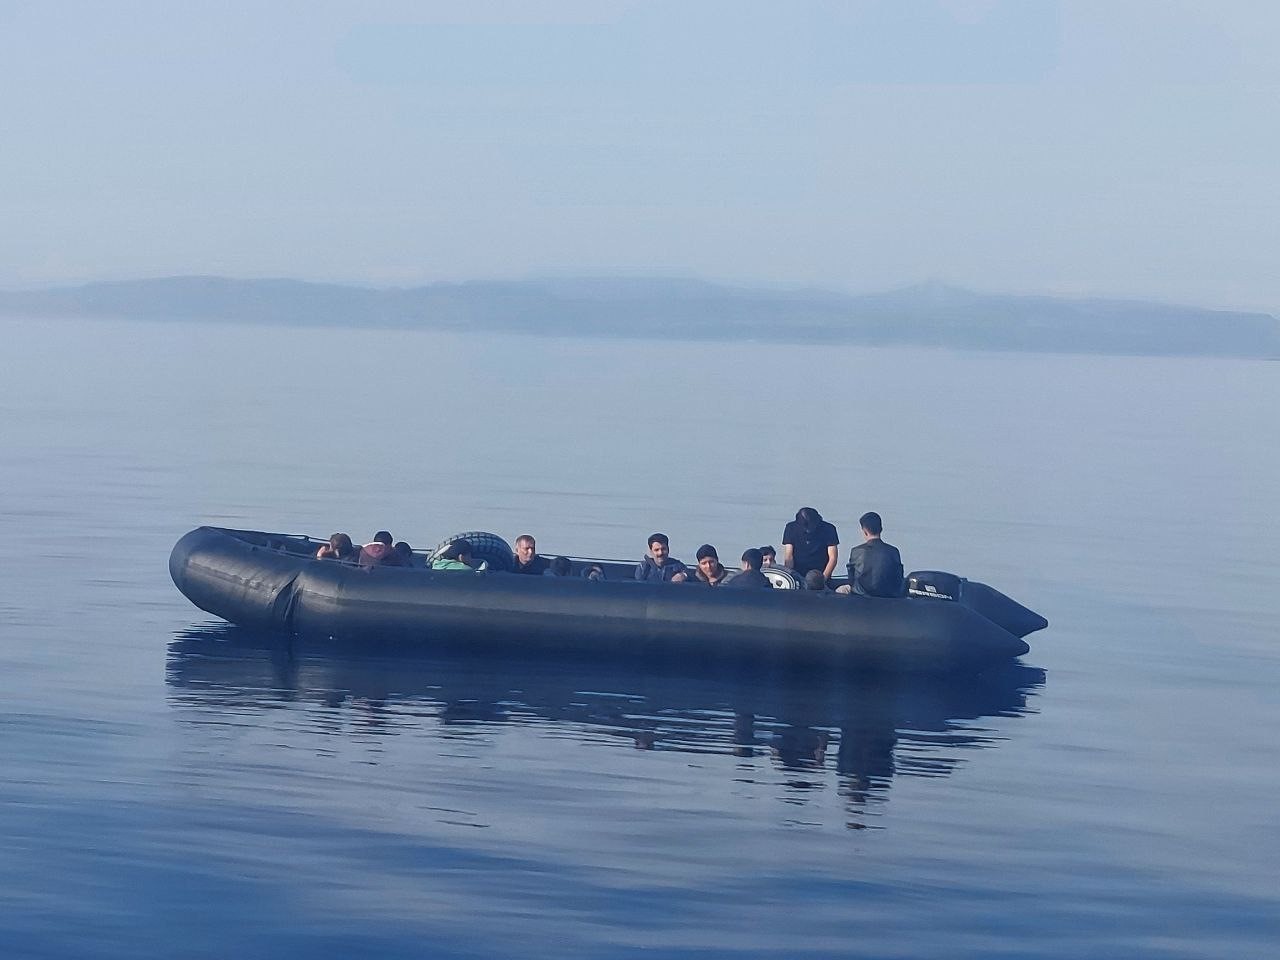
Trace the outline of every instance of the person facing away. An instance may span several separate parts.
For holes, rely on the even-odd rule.
[[[762,562],[762,550],[754,548],[748,548],[741,556],[741,572],[726,582],[724,586],[737,589],[762,588],[772,589],[772,585],[768,578],[761,572]]]
[[[803,577],[813,570],[819,570],[826,579],[830,579],[838,561],[839,535],[834,525],[824,520],[815,508],[803,507],[797,512],[795,520],[787,523],[783,535],[784,565]]]
[[[695,576],[697,581],[712,586],[718,586],[724,582],[728,575],[728,570],[721,564],[715,547],[709,544],[703,544],[697,551],[696,556],[698,564]]]
[[[815,569],[808,572],[804,578],[804,589],[811,591],[823,592],[827,590],[827,581],[820,570]]]
[[[848,565],[849,592],[867,596],[882,597],[897,597],[903,594],[904,570],[898,549],[882,540],[882,519],[877,512],[866,512],[859,520],[865,542],[852,548]]]
[[[683,582],[689,578],[688,568],[679,560],[669,555],[669,539],[665,533],[652,533],[648,539],[649,552],[636,567],[635,579],[639,581],[652,582]]]
[[[512,572],[517,574],[534,575],[540,576],[548,569],[548,561],[536,553],[536,541],[532,535],[524,534],[516,538]]]
[[[776,550],[772,545],[768,545],[758,548],[762,559],[761,568],[773,567],[776,563]]]
[[[351,562],[357,559],[357,552],[349,535],[342,533],[333,533],[329,539],[328,543],[321,546],[315,554],[316,558],[323,559],[336,559]]]
[[[413,567],[415,563],[411,545],[404,541],[399,541],[394,544],[393,549],[393,555],[397,560],[397,565],[405,567]]]
[[[544,576],[561,577],[566,577],[570,576],[572,568],[572,563],[568,557],[558,556],[551,560],[549,566],[544,572]]]
[[[374,536],[373,540],[360,548],[359,566],[368,567],[383,565],[398,565],[398,559],[394,555],[392,534],[385,530],[379,530]]]
[[[431,570],[436,571],[461,571],[472,572],[470,563],[472,556],[472,548],[470,542],[464,539],[459,539],[446,546],[431,563]]]

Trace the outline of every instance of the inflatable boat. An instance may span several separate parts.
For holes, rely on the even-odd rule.
[[[694,583],[652,584],[633,580],[634,561],[574,559],[569,577],[527,576],[507,572],[512,553],[503,540],[487,534],[460,534],[483,548],[472,554],[489,568],[475,571],[434,571],[427,564],[431,555],[416,555],[412,566],[367,566],[314,557],[324,539],[202,526],[181,537],[170,554],[169,569],[175,585],[195,606],[242,627],[370,643],[392,641],[434,650],[532,651],[591,657],[686,660],[704,665],[817,666],[833,669],[939,671],[981,667],[1029,652],[1023,637],[1048,625],[1047,620],[991,587],[947,574],[923,572],[908,576],[909,591],[900,598],[872,598],[802,590],[785,570],[770,573],[776,589],[734,590]]]

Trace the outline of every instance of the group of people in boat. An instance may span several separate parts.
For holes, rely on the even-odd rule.
[[[669,538],[660,532],[649,537],[649,552],[635,568],[635,579],[643,581],[680,583],[688,581],[739,588],[772,587],[772,582],[762,571],[778,564],[775,547],[748,548],[740,557],[740,571],[731,575],[720,561],[716,547],[704,543],[696,552],[697,567],[692,570],[670,554]],[[782,566],[803,580],[806,589],[822,591],[833,588],[832,577],[838,562],[839,536],[835,526],[822,518],[814,507],[802,507],[784,529]],[[864,542],[852,548],[847,566],[848,582],[835,588],[835,592],[884,597],[901,596],[904,590],[904,573],[899,550],[882,539],[883,523],[878,513],[866,512],[859,521]]]
[[[773,583],[763,571],[780,565],[802,580],[807,589],[883,597],[901,596],[904,591],[903,567],[898,549],[882,539],[883,523],[878,512],[865,512],[859,519],[863,542],[851,549],[847,566],[848,582],[837,587],[831,582],[837,564],[840,541],[837,528],[812,507],[802,507],[784,529],[781,565],[774,546],[749,548],[741,554],[739,570],[732,572],[721,563],[716,547],[703,543],[696,552],[696,565],[692,568],[671,555],[669,536],[657,531],[649,536],[647,552],[634,569],[634,580],[657,583],[694,583],[738,589],[771,588]],[[381,529],[367,545],[355,546],[347,533],[336,533],[316,553],[316,557],[341,560],[364,566],[415,566],[412,548],[404,541],[394,542],[390,532]],[[534,536],[524,533],[515,540],[510,572],[521,575],[564,577],[572,574],[572,560],[562,556],[548,558],[538,554]],[[432,556],[428,564],[433,571],[474,571],[473,544],[462,538],[453,540]],[[582,576],[593,581],[605,579],[605,570],[600,564],[590,563],[582,570]]]

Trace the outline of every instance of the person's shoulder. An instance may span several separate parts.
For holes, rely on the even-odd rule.
[[[799,521],[792,520],[787,522],[784,528],[783,543],[792,543],[794,546],[796,536],[799,532]]]

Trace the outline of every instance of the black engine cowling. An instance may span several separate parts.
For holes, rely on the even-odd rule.
[[[907,596],[949,601],[959,601],[963,588],[963,579],[951,573],[939,571],[914,571],[906,576]]]

